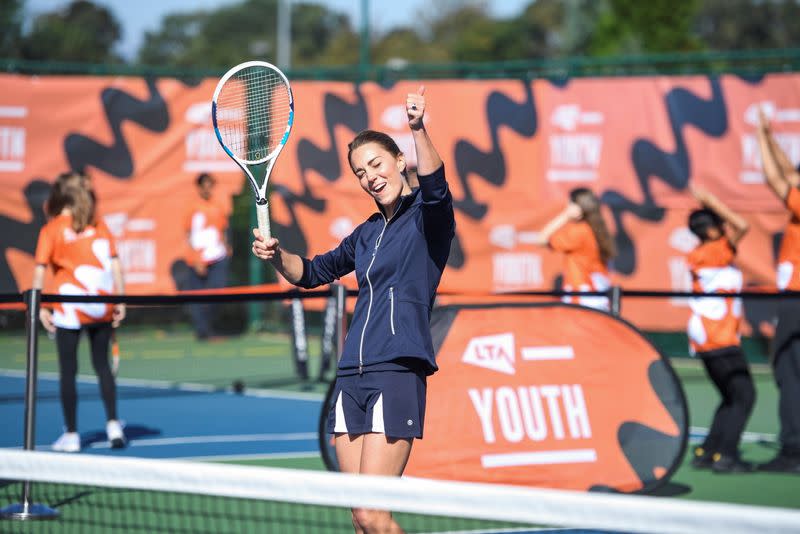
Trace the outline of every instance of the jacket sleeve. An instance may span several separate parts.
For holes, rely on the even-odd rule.
[[[335,248],[323,254],[315,256],[311,259],[303,258],[303,275],[296,285],[303,288],[310,289],[329,283],[355,270],[355,245],[360,225]]]
[[[455,232],[455,222],[452,196],[445,177],[444,164],[430,175],[419,175],[418,177],[422,199],[422,212],[426,235],[432,234],[446,238],[451,239]]]

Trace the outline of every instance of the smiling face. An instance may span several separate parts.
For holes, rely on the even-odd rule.
[[[354,148],[350,155],[350,164],[362,187],[383,209],[389,218],[400,196],[410,192],[410,188],[403,174],[406,164],[402,153],[395,156],[380,144],[376,142],[369,142]]]

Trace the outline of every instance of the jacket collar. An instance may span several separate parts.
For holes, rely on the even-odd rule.
[[[421,202],[421,196],[419,193],[419,187],[414,187],[409,194],[401,196],[399,204],[391,220],[395,219],[411,206],[416,203]],[[378,213],[385,221],[385,217],[382,206],[375,201],[379,211]]]

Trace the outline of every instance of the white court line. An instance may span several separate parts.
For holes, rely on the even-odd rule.
[[[217,443],[232,443],[255,442],[282,441],[291,441],[314,440],[318,439],[318,434],[315,432],[306,432],[304,433],[263,434],[225,435],[190,436],[169,438],[135,439],[128,442],[130,446],[139,447],[190,444]],[[96,448],[100,449],[111,448],[107,442],[97,442],[89,445],[90,448]]]
[[[262,442],[281,441],[297,441],[318,440],[318,432],[299,432],[294,433],[251,434],[225,435],[189,436],[182,437],[133,439],[128,441],[128,446],[138,447],[180,445],[185,444],[224,443]],[[89,444],[86,448],[99,449],[107,449],[111,447],[105,440]],[[37,450],[51,450],[51,444],[39,444],[35,446]],[[13,450],[21,447],[12,447]]]
[[[202,392],[223,392],[219,388],[206,384],[186,382],[174,382],[158,380],[152,380],[129,378],[117,378],[116,385],[147,387],[158,389],[173,389],[181,391]],[[324,399],[324,395],[319,393],[287,391],[263,388],[245,388],[243,392],[238,395],[261,398],[270,398],[319,402]],[[6,370],[0,369],[0,376],[7,376],[17,378],[26,378],[26,372],[18,370]],[[84,383],[97,384],[97,378],[92,375],[78,375],[77,380]],[[52,380],[58,380],[60,374],[51,372],[39,372],[37,377]]]
[[[773,434],[750,432],[744,432],[741,437],[741,441],[749,443],[757,443],[765,441],[768,442],[777,442],[777,435]],[[708,434],[709,430],[708,428],[698,427],[689,427],[690,435],[694,434],[699,436],[689,436],[692,437],[703,438]]]
[[[317,449],[313,451],[309,451],[269,453],[240,454],[236,455],[200,456],[176,456],[168,458],[170,459],[176,459],[198,461],[223,461],[271,459],[275,460],[286,459],[292,459],[320,457],[320,453]],[[49,445],[36,446],[36,451],[46,451],[51,450]],[[22,450],[22,447],[0,447],[0,451],[9,450]]]

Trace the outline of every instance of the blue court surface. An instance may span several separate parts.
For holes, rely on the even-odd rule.
[[[320,455],[317,440],[317,423],[322,402],[321,395],[275,391],[261,391],[244,394],[216,391],[206,386],[179,385],[122,379],[118,381],[118,417],[124,424],[130,446],[121,450],[109,450],[105,434],[105,414],[96,381],[92,376],[78,379],[78,426],[84,453],[155,458],[196,458],[211,459],[262,458],[291,458]],[[24,373],[0,370],[0,448],[21,448],[24,442],[23,434],[25,382]],[[37,393],[35,442],[37,450],[47,450],[63,431],[63,424],[57,376],[41,373],[38,381]]]
[[[318,394],[268,390],[248,391],[242,394],[215,390],[204,385],[177,384],[123,379],[117,381],[118,415],[124,425],[129,447],[118,450],[109,449],[105,433],[105,414],[95,377],[78,377],[78,425],[82,443],[82,454],[88,454],[200,460],[288,459],[319,456],[317,425],[323,398]],[[23,435],[25,376],[23,372],[0,370],[0,448],[21,448],[24,442]],[[37,390],[35,443],[37,450],[48,450],[64,429],[57,374],[40,373]],[[598,531],[567,529],[512,529],[505,532],[544,534],[549,532],[594,533]]]

